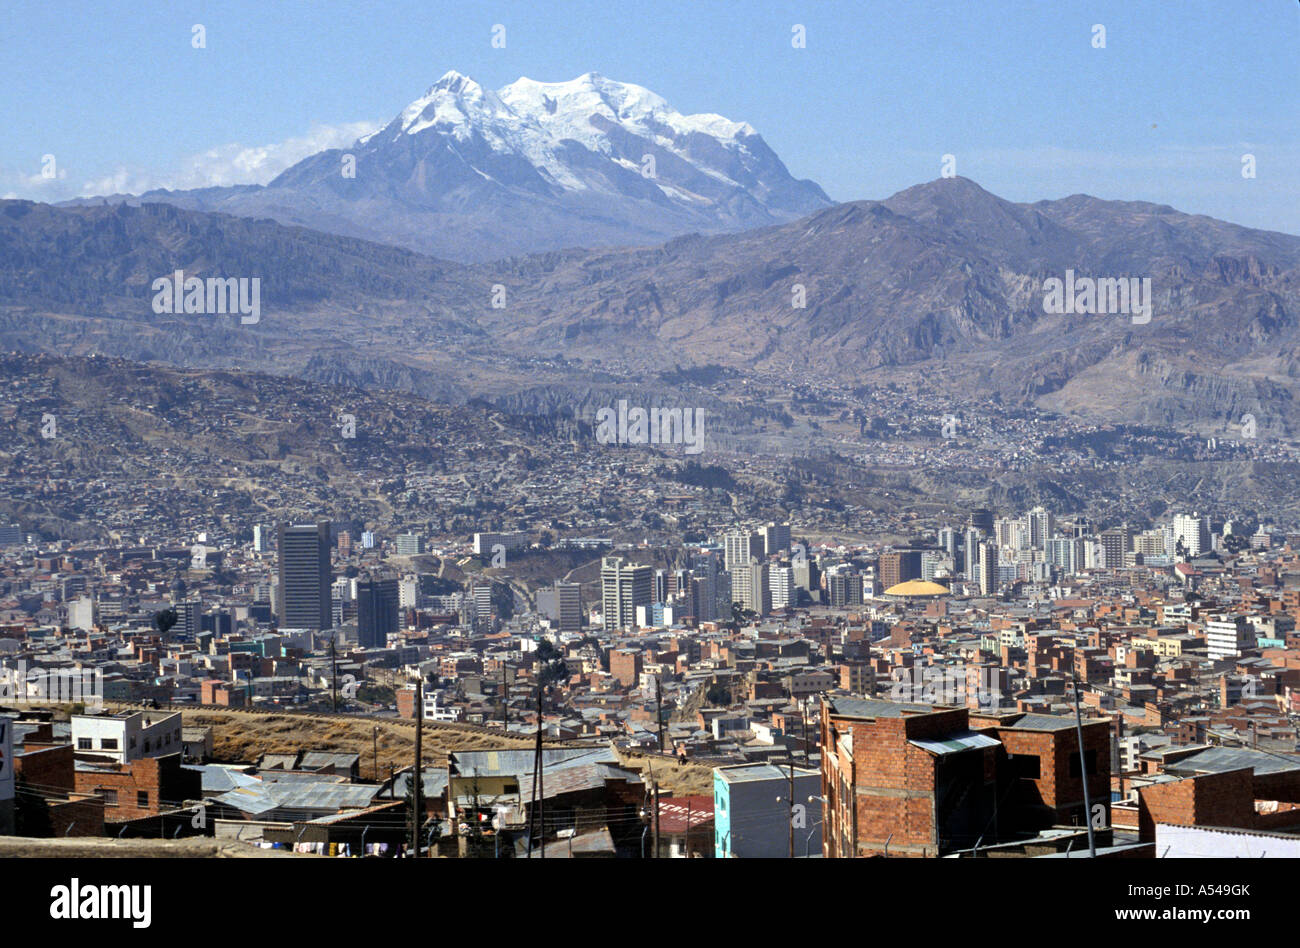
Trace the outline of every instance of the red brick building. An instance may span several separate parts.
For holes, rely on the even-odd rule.
[[[625,649],[615,649],[610,652],[610,673],[615,678],[625,687],[635,687],[639,682],[640,675],[643,668],[643,661],[641,652]]]
[[[200,702],[205,705],[216,705],[232,707],[241,707],[245,705],[246,689],[217,679],[206,679],[201,682],[201,689]]]
[[[104,799],[104,819],[110,822],[134,819],[154,815],[180,807],[185,802],[202,798],[202,779],[200,771],[182,768],[182,754],[176,753],[165,756],[140,759],[124,765],[112,762],[77,760],[75,774],[77,793],[98,795]]]
[[[1083,779],[1074,719],[1017,712],[999,715],[975,715],[967,709],[839,697],[822,702],[822,781],[825,813],[824,854],[828,857],[883,855],[933,857],[984,845],[1030,838],[1043,828],[1058,825],[1085,825]],[[1092,804],[1102,807],[1101,822],[1109,826],[1110,727],[1109,718],[1084,723],[1084,755]]]

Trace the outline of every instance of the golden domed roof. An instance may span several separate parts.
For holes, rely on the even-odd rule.
[[[938,583],[920,580],[909,580],[895,585],[885,590],[884,595],[888,596],[909,597],[929,597],[949,595],[951,591],[945,586]]]

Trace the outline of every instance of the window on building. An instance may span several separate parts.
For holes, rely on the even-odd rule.
[[[100,791],[104,800],[105,806],[116,806],[118,802],[117,790],[105,789]]]
[[[149,795],[147,790],[137,791],[137,802],[136,800],[137,807],[148,807],[149,803]]]
[[[1011,759],[1013,770],[1017,777],[1025,779],[1038,779],[1041,775],[1041,761],[1039,757],[1032,755],[1022,755],[1014,755]]]
[[[101,748],[108,750],[118,750],[118,740],[114,738],[101,738]]]
[[[78,749],[85,750],[93,749],[93,742],[91,738],[78,738]]]
[[[1097,773],[1097,754],[1096,750],[1085,750],[1084,754],[1088,775],[1094,775]],[[1080,763],[1078,753],[1071,753],[1069,760],[1069,775],[1076,778],[1080,776]]]
[[[147,754],[150,750],[150,741],[146,739],[143,744],[143,752]]]

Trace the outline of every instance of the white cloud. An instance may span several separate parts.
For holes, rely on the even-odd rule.
[[[221,145],[187,157],[170,171],[123,166],[84,180],[79,186],[67,179],[67,171],[60,166],[58,179],[45,179],[38,173],[30,175],[8,169],[0,169],[0,187],[6,196],[53,202],[73,198],[127,193],[136,194],[155,189],[182,190],[244,184],[266,184],[279,174],[304,158],[326,149],[345,147],[381,128],[381,122],[354,122],[337,125],[315,125],[306,134],[275,143],[253,146],[236,143]]]

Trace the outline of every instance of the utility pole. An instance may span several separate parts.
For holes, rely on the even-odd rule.
[[[794,754],[792,750],[789,756],[789,817],[788,821],[789,829],[789,858],[794,859],[794,834],[793,817],[795,785],[794,778]]]
[[[544,757],[542,731],[543,723],[542,705],[543,701],[543,686],[539,678],[538,705],[538,766],[537,773],[539,820],[541,836],[540,858],[545,859],[545,806],[544,783]]]
[[[501,685],[502,705],[502,728],[503,734],[508,733],[508,709],[509,687],[507,676],[507,664],[503,658],[502,663]]]
[[[801,706],[801,718],[803,733],[805,763],[807,768],[811,769],[810,753],[810,746],[808,740],[807,714],[808,712],[809,700],[805,699]]]
[[[1076,726],[1081,775],[1085,808],[1085,819],[1089,844],[1090,858],[1096,859],[1095,841],[1092,825],[1092,814],[1088,783],[1088,776],[1084,747],[1081,714],[1081,702],[1078,677],[1076,671],[1073,680],[1075,696]]]
[[[653,854],[652,858],[656,859],[660,858],[660,818],[659,789],[657,779],[652,778],[652,793],[654,810],[653,819]]]
[[[528,858],[532,858],[533,841],[537,838],[536,828],[540,823],[541,837],[541,858],[545,858],[545,826],[543,776],[543,741],[542,730],[543,726],[542,705],[543,686],[539,676],[537,688],[537,726],[533,773],[532,804],[530,808],[528,841],[529,845]]]
[[[655,679],[656,689],[656,702],[658,729],[658,740],[659,750],[661,754],[664,752],[664,731],[662,711],[660,679],[657,675]]]
[[[421,771],[423,704],[423,679],[422,675],[417,683],[416,694],[416,723],[413,798],[413,811],[411,815],[414,858],[420,858],[420,834],[422,827],[422,778]]]
[[[330,651],[332,666],[332,707],[333,713],[338,713],[338,704],[337,685],[338,681],[337,668],[337,661],[335,643],[335,637],[331,636]]]

